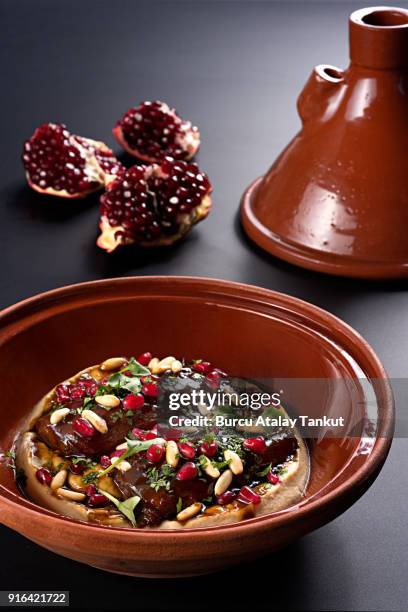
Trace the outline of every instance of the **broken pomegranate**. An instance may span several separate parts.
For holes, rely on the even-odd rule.
[[[205,174],[201,172],[196,164],[166,158],[160,165],[142,166],[134,166],[122,172],[118,178],[109,184],[106,191],[101,197],[101,219],[100,224],[101,234],[96,242],[99,247],[109,252],[114,251],[117,247],[135,243],[143,247],[167,245],[171,244],[187,233],[193,225],[205,218],[211,209],[211,183]]]
[[[26,172],[28,183],[36,192],[67,198],[82,198],[94,191],[101,189],[118,175],[122,167],[109,148],[103,143],[71,134],[63,124],[46,123],[37,128],[31,138],[25,142],[22,159]]]
[[[161,162],[167,155],[179,160],[190,160],[196,153],[200,144],[200,135],[197,127],[193,126],[190,121],[184,121],[180,118],[175,110],[170,108],[167,104],[159,101],[141,103],[138,107],[130,108],[117,123],[113,130],[113,134],[118,142],[129,154],[147,162]]]

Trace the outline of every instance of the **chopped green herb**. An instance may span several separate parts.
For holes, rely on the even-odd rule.
[[[151,468],[147,471],[147,476],[148,484],[157,492],[161,488],[163,488],[170,492],[171,485],[171,481],[175,476],[175,471],[172,467],[167,464],[163,464],[159,469],[155,467]]]
[[[220,470],[221,469],[228,466],[230,464],[231,460],[230,458],[229,460],[217,461],[214,460],[212,461],[211,462],[213,466],[214,467]]]
[[[235,452],[242,458],[244,453],[243,452],[242,444],[243,440],[244,439],[238,436],[229,436],[224,444],[225,448],[226,448]]]
[[[121,374],[128,371],[134,376],[137,377],[148,375],[150,374],[150,370],[149,369],[138,362],[136,360],[133,356],[129,361],[127,365],[121,370],[120,371]]]
[[[100,477],[101,473],[102,472],[95,471],[94,472],[90,472],[82,477],[82,479],[85,484],[89,484],[93,482],[98,478]]]
[[[85,397],[83,402],[83,406],[84,408],[90,404],[94,401],[94,398],[92,397]]]
[[[178,515],[179,511],[180,513],[182,509],[182,499],[180,496],[178,499],[176,509]]]
[[[264,476],[265,476],[271,471],[272,467],[272,463],[271,463],[265,467],[265,468],[258,472],[257,471],[257,476],[263,477]]]
[[[81,456],[80,456],[75,455],[70,457],[71,462],[75,465],[80,464],[87,467],[93,467],[97,465],[94,461],[88,458]]]
[[[123,410],[120,409],[111,414],[111,419],[112,423],[116,423],[119,420],[124,417],[125,414]]]
[[[115,458],[112,462],[110,466],[99,472],[95,472],[94,479],[99,478],[105,475],[115,468],[116,465],[122,461],[135,454],[147,450],[151,446],[160,442],[162,439],[156,438],[151,440],[143,441],[126,438],[126,441],[128,446],[128,450],[119,457]]]
[[[141,498],[138,496],[134,496],[129,498],[124,501],[120,501],[112,495],[103,490],[98,489],[98,491],[110,500],[127,519],[131,522],[133,526],[137,525],[134,513],[134,510],[140,501]]]
[[[211,504],[213,503],[213,499],[212,496],[209,496],[201,500],[202,502],[203,503],[207,505],[207,504]]]
[[[136,377],[132,378],[126,376],[120,372],[114,374],[109,377],[109,383],[110,387],[116,390],[125,390],[132,393],[136,394],[140,392],[141,388],[141,384],[140,379]]]

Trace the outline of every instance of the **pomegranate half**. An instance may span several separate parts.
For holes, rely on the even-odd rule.
[[[115,157],[112,151],[102,142],[71,134],[64,124],[46,123],[37,128],[31,138],[25,142],[22,158],[26,173],[28,184],[37,192],[65,198],[81,198],[104,187],[120,173],[122,166]]]
[[[198,128],[192,125],[190,121],[181,120],[175,109],[170,108],[166,103],[159,101],[145,101],[138,106],[129,109],[117,123],[113,130],[113,134],[120,145],[131,155],[149,163],[160,162],[167,156],[180,160],[190,160],[196,153],[200,145],[200,134]]]
[[[100,209],[101,215],[100,225],[101,233],[97,241],[97,246],[111,253],[118,247],[134,243],[143,247],[159,246],[172,244],[186,234],[192,226],[205,218],[210,213],[212,186],[207,176],[199,170],[197,164],[166,158],[161,164],[134,166],[124,171],[112,182],[107,187],[100,199],[101,205]]]

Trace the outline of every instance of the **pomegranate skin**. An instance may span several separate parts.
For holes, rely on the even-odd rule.
[[[113,129],[114,136],[119,144],[131,155],[143,161],[150,163],[162,161],[167,155],[179,160],[190,160],[198,151],[200,144],[200,134],[198,128],[192,125],[191,122],[182,120],[174,109],[170,108],[166,103],[159,101],[144,101],[137,107],[130,108],[117,123]]]
[[[165,158],[160,165],[144,166],[134,166],[121,173],[119,177],[108,185],[106,191],[100,198],[100,228],[101,232],[96,245],[110,253],[119,247],[134,244],[140,247],[152,247],[169,245],[180,239],[196,224],[204,219],[211,211],[211,196],[212,186],[207,176],[201,172],[197,164]]]
[[[64,124],[46,123],[37,128],[32,136],[24,144],[22,159],[28,183],[31,188],[40,193],[66,198],[82,198],[94,191],[101,189],[123,171],[123,166],[116,159],[112,152],[104,143],[72,134],[68,130]]]

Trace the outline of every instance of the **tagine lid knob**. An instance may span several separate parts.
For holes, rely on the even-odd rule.
[[[396,69],[408,66],[408,10],[401,8],[382,6],[375,6],[354,11],[351,15],[349,21],[349,32],[350,54],[351,63],[357,66],[374,69]]]

